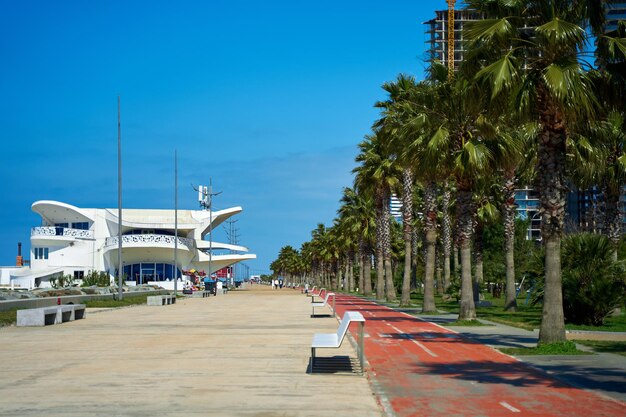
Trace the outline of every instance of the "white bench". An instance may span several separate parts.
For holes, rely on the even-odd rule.
[[[361,313],[353,311],[345,312],[338,329],[336,333],[315,333],[313,339],[311,346],[311,373],[313,373],[314,366],[316,355],[316,349],[321,348],[339,348],[347,332],[351,322],[359,322],[359,337],[357,349],[357,353],[360,365],[361,372],[363,372],[364,366],[364,328],[365,320]]]
[[[21,327],[30,326],[42,326],[67,322],[85,318],[86,316],[85,304],[68,304],[64,305],[27,309],[17,311],[17,326]]]
[[[316,295],[314,291],[311,292],[311,302],[314,302],[316,296],[321,298],[322,297],[322,293],[326,294],[327,292],[326,288],[322,287],[318,292]]]
[[[313,297],[314,292],[317,287],[318,286],[314,286],[307,292],[303,290],[303,291],[307,297],[308,296]]]
[[[152,306],[159,306],[166,305],[175,304],[176,300],[176,297],[171,295],[158,295],[156,296],[148,296],[147,299],[147,305]]]
[[[332,313],[333,311],[332,317],[335,317],[335,293],[329,293],[327,292],[324,300],[320,302],[316,302],[312,301],[311,304],[312,308],[312,312],[311,317],[315,317],[315,307],[323,307],[327,305],[330,297],[332,297]]]

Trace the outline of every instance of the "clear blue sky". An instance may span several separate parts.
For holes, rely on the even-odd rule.
[[[122,119],[124,208],[173,208],[173,161],[175,148],[179,156],[179,208],[197,209],[197,197],[190,184],[207,184],[210,176],[215,189],[223,192],[213,202],[218,209],[239,205],[245,210],[237,216],[240,241],[259,257],[248,264],[254,272],[265,272],[283,245],[301,246],[319,222],[329,224],[335,216],[342,187],[351,185],[357,146],[378,115],[372,103],[385,97],[379,86],[402,72],[422,77],[425,65],[424,22],[434,16],[434,10],[447,8],[444,0],[332,1],[116,1],[21,1],[5,2],[0,18],[0,105],[1,143],[0,265],[14,265],[18,240],[29,250],[30,227],[39,225],[40,218],[29,209],[34,200],[57,200],[81,207],[117,207],[117,94],[121,95]],[[216,232],[216,240],[227,241],[223,231]]]

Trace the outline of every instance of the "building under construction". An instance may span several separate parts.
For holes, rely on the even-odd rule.
[[[449,53],[449,33],[450,26],[449,22],[454,22],[454,47],[453,54],[455,71],[463,60],[465,49],[463,35],[463,29],[466,22],[474,21],[482,19],[480,13],[474,10],[463,9],[455,10],[450,20],[449,17],[449,9],[435,11],[436,17],[423,23],[428,26],[426,33],[429,38],[426,42],[428,46],[426,50],[428,60],[431,62],[436,60],[441,61],[444,65],[448,65],[450,56]]]

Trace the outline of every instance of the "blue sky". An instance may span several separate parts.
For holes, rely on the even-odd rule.
[[[215,190],[223,192],[213,201],[217,209],[240,205],[245,211],[236,217],[240,241],[259,257],[248,263],[254,272],[267,272],[280,247],[288,244],[299,248],[319,222],[330,224],[335,216],[342,187],[351,185],[357,146],[378,115],[372,103],[385,97],[380,86],[402,72],[422,77],[424,66],[424,22],[434,16],[434,10],[447,8],[445,1],[240,1],[21,1],[6,2],[0,15],[0,92],[1,154],[0,265],[13,265],[19,240],[29,249],[30,228],[39,224],[40,218],[29,209],[34,200],[52,199],[83,207],[117,207],[117,94],[121,96],[122,120],[124,208],[173,208],[173,150],[179,154],[179,208],[197,209],[196,195],[191,185],[206,184],[211,177]],[[227,241],[223,230],[216,231],[215,240]]]

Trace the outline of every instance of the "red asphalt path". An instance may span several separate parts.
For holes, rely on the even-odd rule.
[[[424,416],[429,417],[486,416],[598,417],[603,416],[626,417],[626,404],[588,391],[572,387],[552,378],[548,375],[492,348],[469,340],[448,329],[354,296],[337,294],[336,309],[340,317],[346,311],[360,311],[365,318],[365,355],[369,365],[367,372],[370,381],[379,395],[379,401],[389,414],[391,408],[396,416]],[[357,323],[350,331],[356,339]]]

